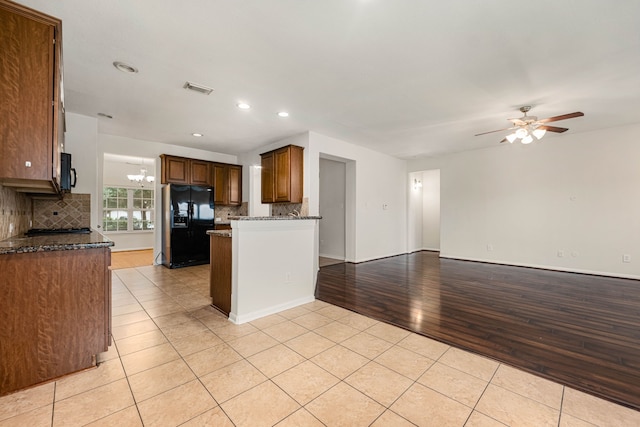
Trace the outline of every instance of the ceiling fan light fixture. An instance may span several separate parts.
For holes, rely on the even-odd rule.
[[[539,129],[536,129],[532,132],[535,137],[539,140],[546,134],[546,129],[542,129],[538,128]]]
[[[528,144],[532,142],[533,141],[533,137],[532,139],[531,135],[528,135],[521,139],[522,144]]]
[[[522,127],[518,129],[517,129],[515,133],[516,137],[522,139],[528,136],[528,132],[526,128]]]
[[[506,138],[507,139],[509,143],[513,143],[517,138],[516,134],[514,133],[507,135]]]

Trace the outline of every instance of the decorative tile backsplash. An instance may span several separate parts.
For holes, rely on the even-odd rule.
[[[286,216],[296,211],[302,216],[308,216],[309,207],[308,202],[308,198],[303,198],[303,203],[277,203],[271,204],[271,216]]]
[[[33,204],[33,228],[71,228],[90,227],[91,217],[91,194],[65,194],[63,199],[34,199]]]
[[[30,228],[29,222],[32,217],[32,202],[30,198],[23,193],[19,193],[11,188],[0,185],[0,241],[24,233]]]
[[[226,221],[229,216],[248,216],[248,203],[244,202],[241,206],[215,206],[215,218],[221,218],[222,221]]]

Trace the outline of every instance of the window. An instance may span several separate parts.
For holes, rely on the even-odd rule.
[[[103,192],[103,229],[105,232],[116,231],[150,231],[154,229],[154,190],[138,188],[108,187],[104,187]]]

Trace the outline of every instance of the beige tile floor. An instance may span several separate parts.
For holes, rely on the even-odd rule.
[[[208,306],[208,265],[174,270],[151,266],[113,271],[113,347],[99,357],[100,367],[63,379],[0,398],[0,426],[253,426],[466,426],[473,427],[508,426],[640,426],[640,413],[593,397],[478,356],[318,301],[241,325],[234,325]]]

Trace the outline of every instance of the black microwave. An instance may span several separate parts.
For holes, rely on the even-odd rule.
[[[62,191],[71,191],[71,188],[75,188],[77,180],[76,169],[71,167],[71,154],[67,153],[61,153],[61,159],[60,163],[61,167],[60,186]],[[73,180],[71,179],[73,174]]]

